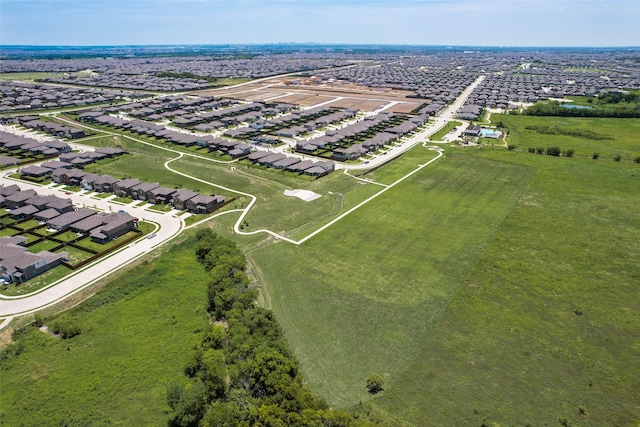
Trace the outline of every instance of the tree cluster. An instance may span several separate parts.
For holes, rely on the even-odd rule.
[[[557,157],[562,155],[568,157],[573,157],[575,153],[574,149],[562,150],[558,147],[529,147],[527,152],[534,154],[544,154]]]
[[[613,108],[608,108],[605,106],[595,106],[592,108],[567,108],[562,106],[556,101],[548,101],[544,102],[538,102],[532,106],[528,107],[523,113],[524,115],[541,116],[583,117],[625,118],[636,118],[640,117],[640,103],[632,106],[625,105]]]
[[[363,426],[371,424],[357,419],[345,412],[333,410],[304,387],[298,364],[284,339],[283,332],[271,312],[255,304],[256,290],[251,288],[246,272],[245,258],[232,242],[218,236],[207,228],[197,233],[196,256],[209,272],[208,297],[208,310],[213,321],[204,332],[184,369],[187,380],[186,384],[171,383],[167,391],[167,402],[172,410],[170,425],[181,426]]]

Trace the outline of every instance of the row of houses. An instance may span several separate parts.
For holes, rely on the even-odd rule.
[[[137,92],[125,92],[117,90],[111,90],[74,87],[15,81],[0,81],[0,112],[11,111],[45,109],[79,107],[116,102],[126,99],[133,99],[148,95]]]
[[[35,156],[39,155],[48,156],[53,156],[71,151],[71,147],[66,142],[55,140],[48,140],[41,142],[35,139],[7,132],[0,131],[0,150],[7,152],[16,153],[12,155],[25,156]]]
[[[354,160],[366,154],[380,149],[384,146],[415,130],[429,119],[428,115],[411,116],[397,115],[391,113],[383,112],[373,116],[367,116],[362,120],[338,130],[325,131],[325,135],[309,140],[298,141],[296,145],[296,151],[305,154],[313,154],[322,149],[331,150],[331,157],[337,160]],[[360,142],[351,144],[347,147],[343,146],[347,140],[364,140]]]
[[[357,114],[357,110],[349,109],[345,110],[332,107],[328,108],[319,107],[301,112],[282,116],[266,121],[261,121],[249,124],[250,126],[227,130],[223,135],[231,138],[244,139],[251,139],[255,142],[259,142],[263,139],[267,139],[267,143],[274,143],[279,141],[265,136],[269,134],[289,138],[296,138],[320,128],[339,123],[345,120],[354,118]]]
[[[58,123],[43,121],[38,119],[30,120],[26,118],[31,116],[27,116],[25,117],[18,117],[17,120],[22,126],[35,131],[45,132],[54,137],[69,139],[78,139],[87,136],[86,132],[82,129],[66,126]]]
[[[159,139],[163,139],[174,144],[185,147],[196,146],[207,147],[209,152],[218,151],[223,154],[227,154],[234,158],[240,158],[250,153],[250,146],[245,143],[237,141],[232,141],[207,135],[195,135],[168,129],[161,125],[150,122],[139,120],[127,120],[107,115],[94,116],[92,115],[84,115],[83,119],[121,129],[129,130],[138,134]]]
[[[89,173],[79,169],[61,169],[53,170],[51,177],[54,182],[72,186],[81,187],[86,190],[104,193],[113,193],[120,197],[127,197],[133,199],[161,205],[170,204],[176,209],[198,214],[204,214],[212,212],[225,204],[227,200],[224,196],[216,195],[203,195],[194,191],[164,187],[157,183],[148,183],[135,178],[116,179],[108,175]]]
[[[63,153],[58,156],[59,160],[55,160],[44,162],[39,165],[31,165],[18,169],[21,177],[36,179],[40,179],[49,177],[53,178],[67,170],[73,168],[83,168],[88,165],[102,159],[116,157],[127,153],[124,150],[111,147],[101,147],[91,152],[75,152]]]
[[[133,228],[137,227],[137,220],[130,215],[123,212],[113,213],[98,213],[91,209],[80,209],[76,210],[73,206],[71,199],[60,198],[54,195],[40,195],[33,189],[21,190],[17,184],[7,186],[0,186],[0,206],[9,210],[8,215],[15,220],[32,218],[47,224],[47,228],[57,231],[65,231],[69,229],[77,233],[83,233],[91,236],[92,240],[102,243],[113,239],[127,232]]]
[[[311,160],[303,160],[297,157],[287,156],[282,153],[276,153],[269,151],[257,151],[247,155],[247,160],[254,164],[270,168],[282,170],[315,177],[322,177],[336,170],[334,161],[321,161],[315,162]]]

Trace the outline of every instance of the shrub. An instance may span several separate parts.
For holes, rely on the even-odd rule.
[[[545,148],[543,147],[537,147],[536,149],[536,153],[539,154],[544,154],[545,150]]]
[[[637,163],[639,163],[640,165],[640,156],[638,156],[634,158],[634,162]]]
[[[377,374],[371,374],[367,379],[367,384],[366,386],[369,392],[369,393],[374,394],[378,393],[379,391],[383,390],[383,379]]]
[[[546,149],[546,153],[547,155],[556,156],[560,156],[561,152],[560,148],[558,147],[549,147]]]
[[[518,147],[515,145],[511,144],[510,143],[507,147],[509,151],[512,151],[516,149]]]
[[[529,153],[535,153],[536,151],[537,150],[533,147],[529,147],[528,150]]]
[[[57,321],[52,324],[52,330],[54,334],[58,334],[64,339],[68,339],[80,334],[81,330],[79,326],[73,323],[69,322]]]
[[[622,157],[622,156],[618,154],[619,155],[617,155],[612,159],[617,162],[621,161]]]
[[[568,157],[573,157],[575,152],[573,149],[569,149],[565,152],[565,156]]]
[[[595,152],[597,153],[593,153],[592,158],[593,159],[598,159],[599,157],[599,153]]]

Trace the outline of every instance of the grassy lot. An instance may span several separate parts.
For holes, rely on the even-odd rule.
[[[5,236],[13,236],[20,233],[20,231],[15,230],[11,228],[3,228],[5,229],[0,229],[0,237]]]
[[[424,342],[416,357],[376,403],[382,410],[390,412],[415,425],[422,425],[426,416],[433,425],[545,425],[575,425],[636,425],[640,420],[640,371],[638,367],[640,349],[637,332],[640,328],[640,309],[637,286],[640,275],[640,265],[632,261],[640,258],[640,192],[640,172],[637,165],[490,151],[479,152],[483,158],[526,165],[537,169],[535,177],[515,209],[509,215],[469,275],[444,316]]]
[[[44,240],[40,242],[30,247],[29,246],[29,251],[33,253],[37,253],[44,250],[48,251],[60,245],[59,243],[52,241],[46,240]]]
[[[213,165],[198,159],[184,158],[172,163],[172,168],[232,189],[238,188],[256,196],[258,201],[246,217],[247,225],[245,231],[267,228],[279,233],[301,237],[316,228],[318,221],[326,221],[378,191],[382,187],[371,185],[361,185],[354,179],[338,172],[314,181],[305,181],[271,170],[263,170],[247,167],[237,167],[234,171],[228,166]],[[311,202],[307,202],[295,197],[285,196],[283,191],[289,189],[308,189],[323,196]],[[230,206],[232,208],[244,208],[250,202],[249,198],[221,190],[214,193],[237,198]]]
[[[83,261],[89,258],[94,255],[93,253],[73,247],[69,246],[64,246],[66,247],[62,250],[68,253],[69,263],[73,265]]]
[[[23,72],[25,73],[17,72],[13,72],[9,73],[0,73],[0,81],[14,80],[27,81],[32,81],[36,79],[40,79],[54,76],[54,73],[42,72]]]
[[[32,219],[21,223],[20,224],[16,224],[17,227],[23,229],[23,230],[27,230],[40,226],[40,222],[36,220]]]
[[[453,128],[457,127],[462,125],[462,123],[457,121],[449,121],[442,129],[435,133],[430,137],[431,140],[436,141],[442,141],[444,136],[453,130]]]
[[[85,248],[97,251],[99,252],[104,251],[118,244],[122,241],[128,239],[137,235],[137,233],[131,231],[113,240],[112,240],[104,244],[92,241],[91,237],[87,237],[77,242],[77,244]]]
[[[267,284],[267,296],[300,359],[309,383],[334,406],[348,407],[370,397],[365,388],[366,376],[375,371],[393,383],[420,349],[422,343],[443,313],[476,260],[533,175],[533,169],[455,154],[436,162],[299,247],[281,243],[248,253]]]
[[[60,234],[54,237],[62,241],[69,242],[77,238],[77,234],[71,231],[67,231],[65,232]]]
[[[97,199],[105,199],[109,197],[113,196],[113,193],[100,193],[94,196],[93,197]]]
[[[598,152],[601,156],[599,161],[611,161],[614,156],[620,154],[624,161],[630,161],[640,154],[640,145],[637,141],[640,130],[640,120],[634,119],[602,118],[535,117],[531,116],[500,115],[492,115],[493,122],[503,121],[504,129],[510,132],[507,143],[517,145],[517,150],[526,152],[529,147],[543,147],[558,146],[563,150],[574,149],[576,157],[591,157],[594,152]]]
[[[148,425],[166,425],[166,386],[169,382],[185,378],[182,370],[200,331],[206,324],[206,274],[195,259],[191,243],[174,246],[154,262],[145,262],[115,278],[108,287],[88,301],[61,316],[61,320],[81,324],[81,334],[68,340],[57,339],[32,327],[23,336],[24,349],[18,358],[1,361],[2,385],[0,392],[0,419],[3,425],[32,425],[87,425],[91,424]]]

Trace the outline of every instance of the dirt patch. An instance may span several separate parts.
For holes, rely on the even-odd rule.
[[[411,113],[413,110],[421,105],[421,103],[410,103],[412,102],[404,103],[405,102],[394,105],[385,111],[387,111],[395,113]]]
[[[49,330],[48,326],[44,325],[40,327],[39,326],[39,330],[44,333],[54,338],[60,338],[60,334],[56,334]]]

